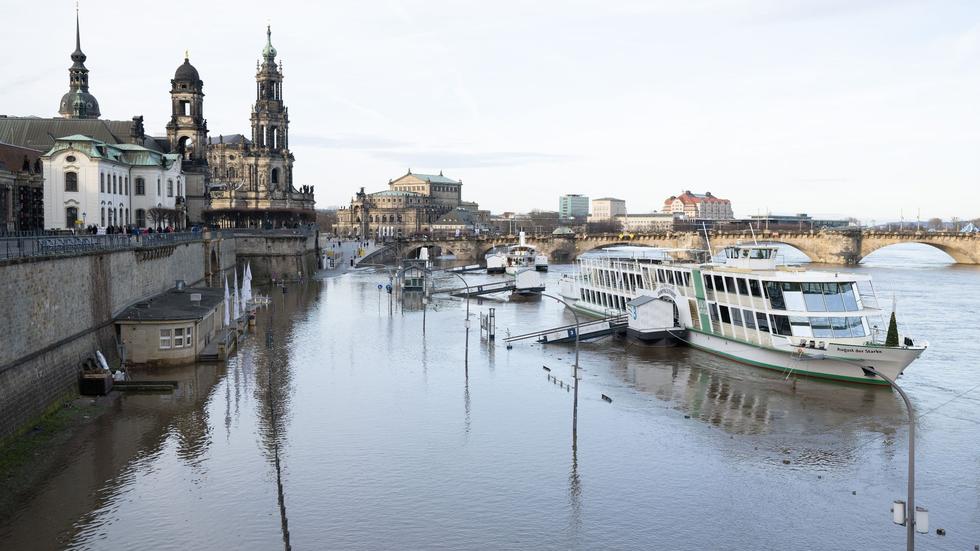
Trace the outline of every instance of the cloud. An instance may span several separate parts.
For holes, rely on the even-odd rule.
[[[576,160],[578,156],[535,152],[440,152],[409,150],[377,150],[370,153],[374,156],[389,161],[394,161],[407,166],[421,166],[447,168],[467,168],[513,166],[521,166],[531,164],[565,162]]]
[[[294,134],[290,140],[292,145],[304,146],[328,149],[341,149],[358,150],[388,148],[398,148],[414,145],[409,143],[396,140],[386,137],[361,134],[352,134],[332,136],[298,135]]]

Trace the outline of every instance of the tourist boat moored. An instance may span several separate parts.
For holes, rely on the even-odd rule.
[[[724,262],[712,262],[703,251],[619,246],[579,260],[580,274],[576,279],[566,278],[559,283],[559,291],[576,310],[595,317],[606,317],[620,313],[638,316],[635,306],[650,302],[645,297],[671,305],[651,304],[656,323],[648,320],[642,330],[662,337],[664,332],[680,342],[745,364],[777,370],[788,374],[858,382],[887,384],[870,370],[874,370],[894,380],[929,346],[902,335],[885,342],[886,325],[869,275],[857,273],[816,271],[777,262],[778,247],[770,245],[726,247]]]

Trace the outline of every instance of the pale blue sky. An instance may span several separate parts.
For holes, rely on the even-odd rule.
[[[980,2],[875,0],[493,1],[408,1],[252,2],[82,0],[82,39],[92,86],[105,118],[124,119],[142,113],[149,132],[160,135],[169,117],[169,81],[187,48],[205,83],[205,111],[212,134],[247,132],[256,60],[263,45],[267,18],[285,71],[284,95],[291,115],[291,145],[296,157],[296,184],[314,184],[320,206],[344,204],[358,187],[379,190],[409,167],[418,172],[439,171],[464,180],[464,197],[493,210],[556,209],[560,193],[624,197],[631,213],[659,209],[666,196],[688,189],[730,198],[738,215],[769,211],[853,216],[877,220],[934,216],[980,217]],[[73,3],[67,0],[1,1],[2,11],[16,21],[2,35],[0,114],[54,116],[66,84],[74,31]]]

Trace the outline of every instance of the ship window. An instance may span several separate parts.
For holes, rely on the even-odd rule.
[[[709,307],[710,316],[712,321],[717,323],[719,321],[718,308],[716,304],[712,303],[708,305]]]
[[[687,272],[683,273],[684,282],[684,286],[687,287],[691,287],[691,274]]]
[[[738,289],[739,293],[743,296],[747,296],[749,295],[747,283],[746,279],[742,278],[738,278],[737,281]]]
[[[714,290],[713,282],[713,278],[709,275],[705,275],[704,277],[704,281],[705,289],[708,290]]]
[[[827,311],[834,312],[839,312],[845,310],[843,297],[842,294],[844,288],[849,287],[849,284],[823,283],[824,299],[826,305]]]
[[[836,337],[850,337],[851,335],[847,318],[841,317],[834,317],[830,319],[833,332]]]
[[[857,317],[849,317],[851,318],[846,318],[848,322],[849,330],[851,337],[863,337],[867,335],[866,324],[867,323],[863,323],[863,318]]]
[[[750,280],[748,281],[751,294],[752,296],[757,297],[763,297],[761,290],[760,282],[757,280]]]
[[[814,337],[822,338],[833,337],[835,332],[831,328],[831,323],[830,318],[824,317],[815,317],[810,319],[812,329]],[[839,334],[835,336],[840,337],[849,335],[843,335]]]
[[[802,288],[803,296],[807,311],[818,312],[828,311],[824,302],[823,291],[823,285],[819,283],[803,283]]]
[[[766,281],[765,284],[766,293],[771,302],[772,309],[782,310],[786,309],[782,289],[779,283],[780,282]]]
[[[845,309],[848,311],[857,311],[858,307],[854,292],[853,283],[842,283],[840,285],[842,292],[842,297]]]
[[[792,336],[792,331],[788,316],[782,315],[771,315],[772,324],[771,325],[772,329],[775,334],[786,336]]]
[[[792,332],[792,336],[808,337],[812,337],[813,335],[809,321],[809,319],[805,317],[790,316],[789,320]]]
[[[730,323],[732,322],[728,306],[719,305],[719,312],[721,321],[725,323]]]
[[[749,310],[743,310],[743,318],[745,326],[750,329],[756,329],[755,322],[755,316],[753,312]]]
[[[714,287],[716,291],[720,292],[724,292],[725,288],[722,276],[718,275],[714,275]]]
[[[730,276],[725,276],[726,291],[731,294],[735,294],[735,288],[736,290],[735,282],[734,278]]]
[[[806,306],[801,289],[800,284],[795,282],[782,282],[783,299],[787,310],[796,311],[804,311]]]
[[[731,319],[733,324],[739,326],[743,326],[741,310],[736,308],[731,308],[730,313]]]

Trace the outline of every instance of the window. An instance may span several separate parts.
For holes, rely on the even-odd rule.
[[[823,291],[823,285],[820,283],[803,283],[802,288],[803,296],[807,311],[818,312],[828,311],[824,302]],[[836,290],[836,284],[832,284]]]
[[[171,349],[171,337],[172,329],[160,329],[160,349]]]
[[[719,305],[719,310],[721,321],[725,323],[732,323],[732,322],[728,306]]]
[[[782,290],[778,282],[770,281],[765,281],[765,287],[766,293],[771,302],[772,309],[781,310],[785,310],[785,302],[782,294]]]
[[[843,295],[843,288],[851,286],[848,284],[841,284],[839,285],[835,282],[831,283],[825,283],[822,285],[826,310],[830,312],[840,312],[845,310]]]
[[[104,227],[106,224],[106,211],[105,206],[101,207],[100,225]]]
[[[772,320],[772,324],[771,326],[774,333],[778,335],[788,336],[792,336],[792,331],[788,316],[783,315],[771,315]]]
[[[840,284],[843,302],[846,311],[857,311],[858,307],[855,295],[854,284],[849,282]]]
[[[116,195],[117,191],[117,182],[116,175],[112,173],[111,178],[111,193]]]
[[[752,296],[757,297],[763,297],[759,281],[757,280],[749,280],[749,286]]]
[[[175,328],[173,338],[173,348],[180,348],[184,347],[184,328]]]
[[[734,278],[730,276],[725,276],[724,278],[727,292],[734,295],[736,291],[736,287],[735,285]]]
[[[182,183],[180,179],[178,179],[177,184],[177,194],[178,196],[182,196],[183,195],[182,190]]]
[[[743,296],[748,296],[749,294],[748,289],[747,280],[743,278],[737,278],[737,284],[739,293]]]
[[[138,209],[135,211],[136,221],[136,225],[139,227],[145,227],[146,223],[145,209]]]
[[[105,188],[105,175],[104,173],[100,173],[100,192],[105,193],[106,189]]]
[[[761,312],[756,312],[756,322],[760,331],[770,332],[770,325],[767,317],[765,313]]]
[[[756,329],[755,322],[755,316],[753,312],[749,310],[744,310],[743,313],[744,324],[746,328],[752,329]]]
[[[137,177],[134,182],[135,184],[135,190],[134,188],[135,195],[145,195],[145,180],[141,177]]]
[[[193,326],[187,326],[185,329],[185,342],[184,347],[193,347],[193,338],[192,340],[193,332]]]
[[[706,290],[710,290],[713,291],[714,289],[712,276],[708,275],[704,275],[704,286]]]
[[[128,176],[124,178],[125,185],[125,189],[124,194],[129,195],[129,181]]]
[[[813,333],[810,325],[809,318],[805,317],[790,316],[789,320],[793,336],[808,337],[813,337]]]
[[[78,209],[75,207],[66,207],[66,228],[74,228],[78,219]]]
[[[78,192],[78,176],[76,172],[65,172],[65,192]]]
[[[810,321],[814,337],[821,338],[833,337],[834,335],[831,326],[830,318],[824,317],[815,317],[810,319]],[[841,336],[848,336],[846,335],[838,335]]]
[[[157,183],[157,196],[159,197],[161,194],[161,180],[162,179],[158,178]]]
[[[168,179],[167,186],[167,196],[169,197],[173,197],[174,195],[174,190],[173,181],[172,179]]]
[[[739,326],[743,326],[742,318],[741,314],[741,310],[737,308],[730,308],[730,314],[733,324]]]

